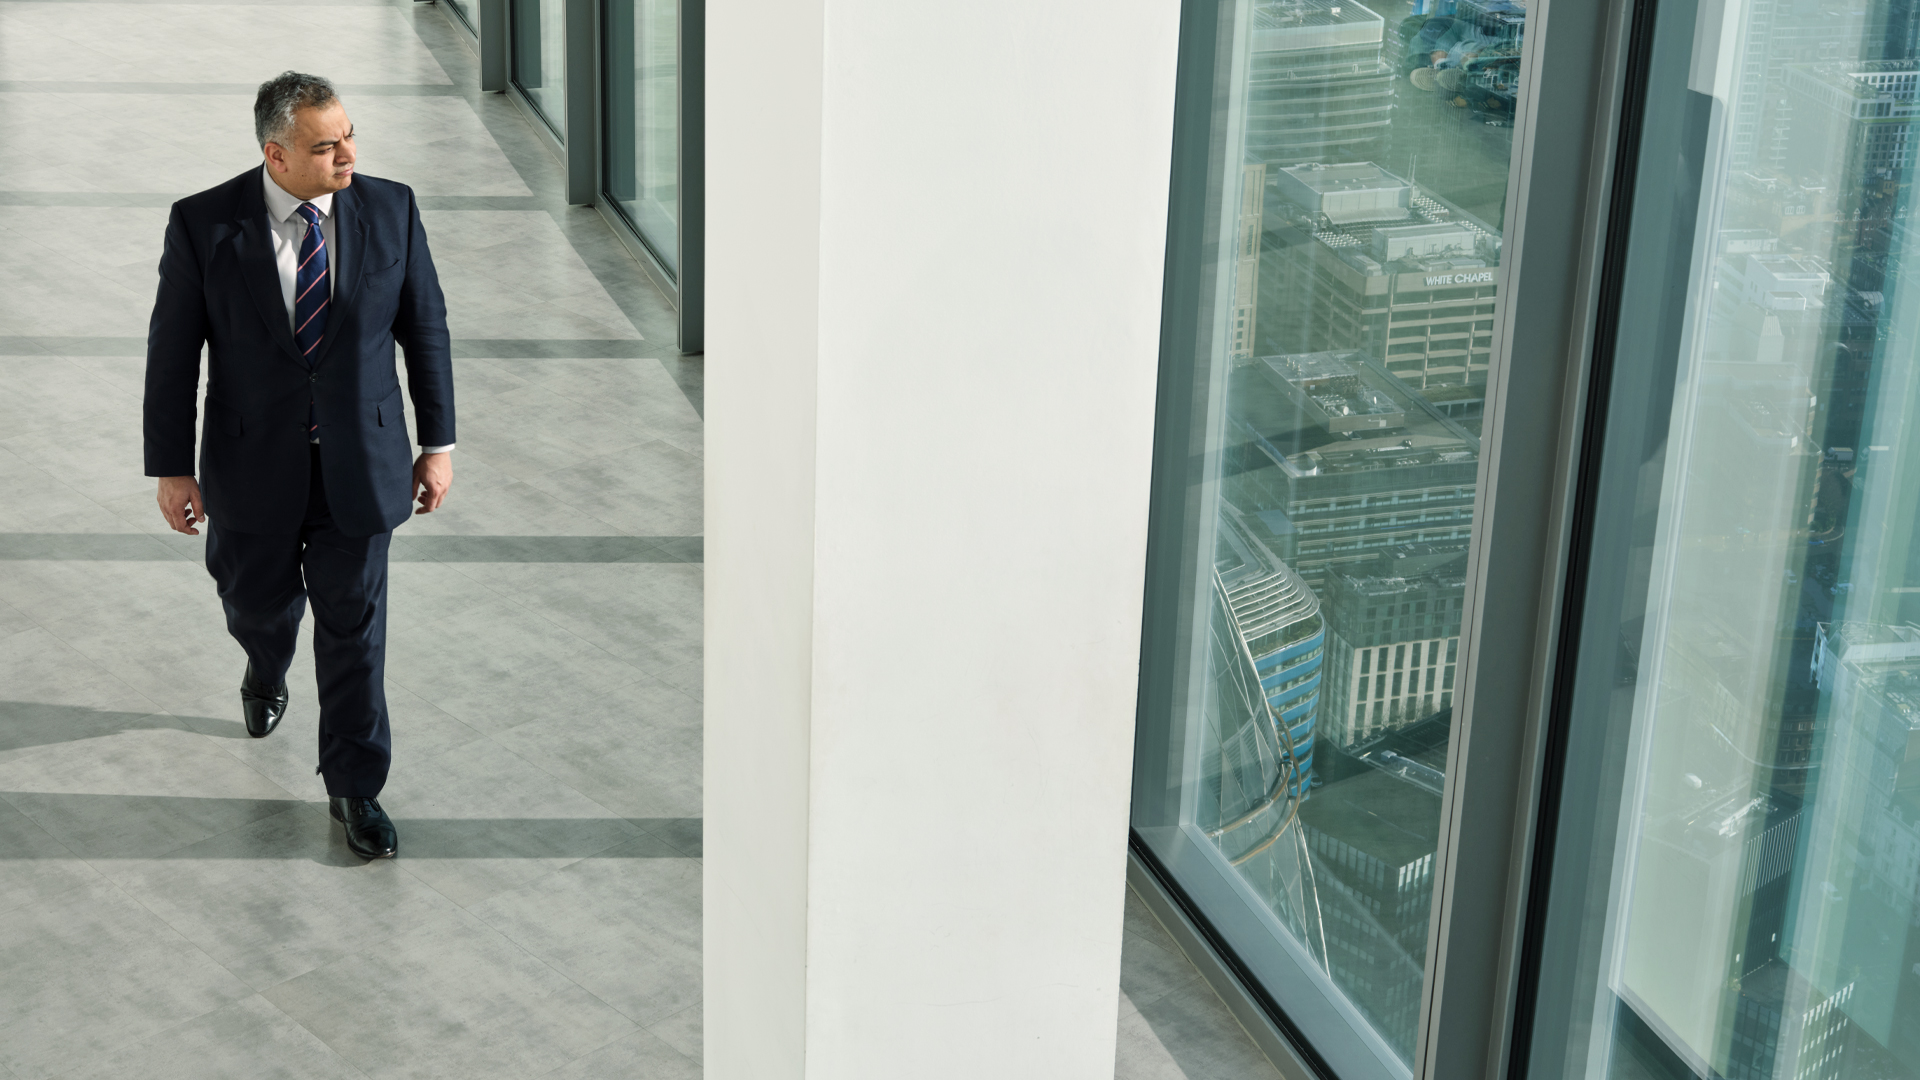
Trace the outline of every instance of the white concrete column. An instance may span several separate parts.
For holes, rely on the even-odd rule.
[[[1112,1075],[1141,596],[1164,247],[1178,5],[1151,0],[988,0],[965,6],[894,0],[711,0],[708,9],[706,837],[706,1075],[714,1080],[1109,1079]]]

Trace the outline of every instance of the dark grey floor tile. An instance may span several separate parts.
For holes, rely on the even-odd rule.
[[[700,858],[703,854],[703,819],[699,817],[658,818],[631,818],[634,824],[663,840],[679,852],[691,858]]]
[[[130,1076],[146,1080],[302,1080],[366,1080],[364,1074],[264,998],[254,994],[61,1074],[59,1080],[124,1080]]]
[[[173,1026],[248,996],[249,988],[111,883],[101,879],[59,896],[50,902],[15,910],[0,925],[0,1039],[0,1063],[24,1080],[42,1080],[109,1051],[147,1039]]]
[[[441,755],[432,768],[395,775],[381,799],[399,829],[402,867],[461,905],[475,904],[584,858],[592,858],[640,837],[644,831],[491,740],[481,740]]]
[[[346,849],[342,829],[317,805],[298,804],[282,813],[173,852],[163,859],[132,859],[101,863],[102,873],[254,989],[264,989],[391,938],[455,908],[449,900],[389,860],[365,862]]]
[[[516,1080],[543,1075],[637,1030],[632,1022],[471,915],[459,911],[373,948],[272,988],[263,995],[373,1080]]]
[[[98,872],[29,818],[8,804],[0,802],[0,918],[20,907],[47,904],[55,897],[99,879]]]

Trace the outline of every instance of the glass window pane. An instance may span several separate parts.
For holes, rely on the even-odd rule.
[[[1643,76],[1646,104],[1625,262],[1562,796],[1531,1075],[1859,1080],[1920,1076],[1920,546],[1920,275],[1920,242],[1912,182],[1920,83],[1912,5],[1841,0],[1661,0]]]
[[[474,0],[447,0],[449,7],[455,14],[460,22],[471,32],[477,25],[477,13],[475,9]]]
[[[1196,251],[1173,254],[1202,264],[1197,336],[1164,359],[1196,398],[1178,433],[1191,469],[1177,520],[1156,522],[1155,596],[1179,595],[1149,628],[1148,692],[1142,699],[1134,825],[1139,836],[1340,1076],[1407,1076],[1416,1049],[1446,766],[1492,328],[1502,280],[1502,235],[1525,7],[1514,0],[1357,4],[1344,0],[1231,0],[1223,3],[1210,132],[1209,226]]]
[[[677,271],[678,85],[677,0],[608,0],[605,11],[607,62],[605,192],[667,270]]]
[[[565,21],[564,0],[511,0],[512,24],[512,80],[564,142],[565,122]]]

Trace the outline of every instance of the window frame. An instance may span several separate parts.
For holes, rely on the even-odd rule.
[[[1630,0],[1585,4],[1532,0],[1503,232],[1503,286],[1495,307],[1478,487],[1483,500],[1472,527],[1456,684],[1436,875],[1413,1078],[1502,1077],[1525,1061],[1511,1056],[1516,1014],[1531,1005],[1520,962],[1536,869],[1535,824],[1548,745],[1543,738],[1558,664],[1573,513],[1615,162]],[[1181,689],[1177,657],[1195,616],[1182,584],[1191,575],[1186,537],[1204,461],[1191,442],[1206,372],[1191,360],[1207,314],[1208,230],[1218,211],[1212,164],[1217,67],[1234,0],[1183,0],[1177,84],[1138,705],[1138,731],[1158,731]],[[1258,980],[1267,958],[1240,956],[1192,892],[1196,882],[1154,852],[1136,829],[1131,835],[1131,881],[1158,913],[1183,925],[1200,965],[1286,1076],[1379,1080],[1353,1053],[1315,1034],[1329,1018],[1276,1000],[1277,986]],[[1135,800],[1159,798],[1167,786],[1164,746],[1136,746]]]
[[[678,173],[676,219],[677,268],[670,268],[606,189],[611,113],[607,98],[612,90],[609,60],[608,7],[616,0],[586,0],[593,4],[595,27],[594,155],[590,176],[591,201],[678,313],[678,348],[684,355],[703,351],[704,273],[704,98],[705,0],[677,0],[676,169]]]

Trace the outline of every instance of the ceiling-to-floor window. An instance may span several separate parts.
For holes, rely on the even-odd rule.
[[[1634,53],[1633,80],[1630,229],[1617,255],[1619,285],[1595,474],[1577,679],[1563,715],[1565,752],[1548,906],[1538,932],[1540,1009],[1531,1031],[1530,1077],[1882,1080],[1920,1075],[1920,199],[1913,173],[1920,140],[1920,13],[1910,4],[1820,0],[1660,1]]]
[[[606,55],[605,141],[602,167],[604,191],[625,222],[641,237],[665,270],[677,274],[678,260],[680,71],[678,21],[680,0],[606,0],[603,15]]]
[[[1506,284],[1503,235],[1527,9],[1512,0],[1357,4],[1347,0],[1231,0],[1218,6],[1209,110],[1185,110],[1175,145],[1206,144],[1205,181],[1175,188],[1199,225],[1175,236],[1169,262],[1196,268],[1188,288],[1171,276],[1161,438],[1182,474],[1157,499],[1134,814],[1135,834],[1320,1057],[1341,1077],[1407,1077],[1416,1060],[1433,901],[1456,698],[1464,676],[1469,540],[1486,501],[1478,483],[1496,319]]]

